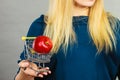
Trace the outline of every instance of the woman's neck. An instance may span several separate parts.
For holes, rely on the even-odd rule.
[[[89,12],[89,7],[86,7],[75,5],[73,7],[73,16],[88,16]]]

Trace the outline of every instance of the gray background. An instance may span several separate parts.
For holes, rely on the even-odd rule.
[[[42,14],[43,14],[47,11],[48,3],[49,0],[0,0],[0,80],[13,80],[14,77],[16,73],[18,68],[17,61],[19,58],[19,56],[23,48],[23,43],[21,39],[21,36],[26,35],[26,34],[31,23]],[[120,19],[120,13],[119,15],[120,7],[120,0],[105,0],[105,6],[106,10],[107,10],[117,17],[119,17]]]

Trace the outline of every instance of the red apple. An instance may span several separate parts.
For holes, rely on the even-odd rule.
[[[37,36],[33,42],[33,47],[32,45],[33,50],[39,53],[40,54],[48,54],[52,48],[53,45],[51,39],[49,37],[45,36],[38,36],[38,38]]]

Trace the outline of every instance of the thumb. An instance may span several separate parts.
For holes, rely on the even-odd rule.
[[[18,67],[24,67],[22,68],[27,67],[30,65],[30,62],[26,60],[22,60],[18,65],[20,66]]]

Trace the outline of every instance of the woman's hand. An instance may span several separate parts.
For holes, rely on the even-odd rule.
[[[45,74],[46,75],[51,74],[51,72],[48,67],[42,68],[38,68],[36,64],[28,61],[26,60],[21,61],[19,64],[18,64],[21,69],[20,70],[26,74],[28,76],[35,77],[39,77],[43,78]]]

